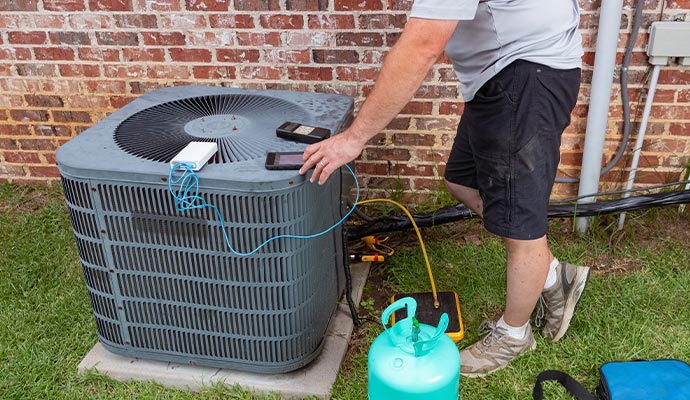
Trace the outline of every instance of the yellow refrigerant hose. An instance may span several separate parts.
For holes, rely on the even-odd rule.
[[[429,277],[434,301],[434,307],[439,309],[440,303],[438,299],[434,280],[429,260],[421,234],[419,229],[414,219],[409,211],[401,204],[395,201],[388,199],[370,199],[357,202],[356,206],[377,202],[384,202],[393,204],[403,210],[404,212],[410,220],[414,228],[418,238],[425,262]]]

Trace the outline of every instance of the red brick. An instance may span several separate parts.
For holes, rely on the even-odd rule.
[[[209,16],[210,28],[220,28],[243,29],[250,29],[255,27],[254,22],[253,16],[245,14],[211,14]]]
[[[319,15],[308,15],[308,27],[311,29],[355,29],[354,16],[352,15],[317,14]]]
[[[408,161],[411,157],[409,149],[399,148],[387,146],[388,147],[379,147],[375,149],[367,147],[367,152],[368,160],[372,158],[368,156],[372,153],[375,153],[375,159],[379,160],[398,161]]]
[[[51,113],[55,122],[62,123],[76,122],[87,123],[92,122],[90,114],[88,112],[80,111],[60,111],[52,110]]]
[[[49,36],[53,44],[58,45],[90,45],[91,43],[88,33],[84,32],[51,32]]]
[[[425,84],[420,87],[415,94],[415,98],[438,99],[448,98],[453,99],[457,99],[459,96],[459,89],[457,85],[435,85],[437,84],[430,85]],[[437,80],[433,78],[433,74],[432,73],[430,81],[437,83]]]
[[[10,115],[13,120],[20,122],[29,122],[44,121],[48,121],[49,117],[47,110],[9,110]]]
[[[285,43],[288,47],[304,48],[325,47],[334,47],[335,41],[334,33],[328,32],[313,32],[306,30],[302,30],[298,31],[287,31]]]
[[[328,67],[318,67],[288,66],[288,79],[293,80],[309,80],[328,81],[333,79],[333,69]]]
[[[359,97],[360,94],[358,85],[356,83],[340,84],[335,85],[329,81],[324,83],[314,83],[312,88],[307,88],[307,91],[312,91],[322,93],[329,93],[342,95],[349,96],[355,98]]]
[[[393,33],[387,32],[385,35],[385,41],[386,45],[390,47],[394,46],[397,41],[401,35],[402,32],[398,31],[399,32],[391,32]]]
[[[58,66],[59,71],[61,76],[66,77],[101,77],[100,69],[98,65],[84,64],[64,64]]]
[[[56,177],[54,178],[60,177],[59,171],[57,166],[29,166],[25,168],[28,169],[30,176],[37,177]]]
[[[19,149],[19,145],[17,141],[17,139],[12,139],[5,137],[0,137],[0,149],[11,150],[17,150]],[[0,125],[0,130],[2,129],[2,125]]]
[[[115,23],[111,14],[101,14],[81,13],[77,13],[69,16],[69,25],[77,30],[111,29]]]
[[[188,67],[184,66],[168,65],[158,65],[148,68],[148,77],[155,79],[184,79],[189,78],[190,75]]]
[[[239,11],[280,11],[280,4],[279,0],[235,0],[235,9]]]
[[[44,9],[47,11],[86,11],[84,0],[43,0]]]
[[[46,32],[40,31],[30,31],[26,32],[20,31],[14,31],[12,32],[8,32],[8,39],[10,44],[25,44],[42,45],[47,43],[47,36]]]
[[[686,10],[690,9],[690,0],[668,0],[665,6],[669,9],[681,9]]]
[[[130,0],[88,0],[89,10],[94,11],[134,11],[132,6],[133,2]]]
[[[304,18],[300,15],[260,15],[260,22],[262,27],[270,29],[300,29],[304,27]]]
[[[27,94],[23,96],[30,107],[37,107],[56,108],[63,107],[64,103],[61,97],[56,95],[37,95]]]
[[[65,98],[65,103],[67,107],[72,108],[78,108],[91,110],[98,109],[108,108],[108,96],[78,95],[67,95]]]
[[[38,164],[42,163],[38,152],[3,152],[2,155],[6,162],[10,163],[19,164]]]
[[[143,40],[145,45],[158,46],[176,46],[185,45],[186,42],[184,34],[177,32],[142,32]]]
[[[198,29],[207,28],[207,21],[204,15],[186,12],[188,13],[170,14],[164,14],[159,17],[159,28],[167,30],[177,30]]]
[[[0,12],[13,11],[26,11],[24,12],[38,11],[38,0],[3,0],[0,4]]]
[[[430,114],[432,110],[433,105],[431,102],[427,102],[411,101],[401,110],[400,114]]]
[[[237,41],[238,45],[243,46],[280,46],[281,44],[280,33],[276,32],[263,33],[253,32],[237,32]]]
[[[646,136],[642,146],[642,152],[671,153],[682,154],[685,152],[688,141],[683,139],[677,138],[666,138],[662,139],[654,138],[648,138]]]
[[[390,6],[388,7],[392,10],[396,10],[409,11],[411,8],[413,1],[414,0],[389,0]]]
[[[119,28],[133,28],[154,29],[158,27],[158,21],[156,15],[152,14],[122,14],[118,15],[114,15],[113,17],[115,21],[115,26]]]
[[[38,138],[33,138],[31,139],[18,139],[19,144],[23,150],[55,150],[56,148],[55,144],[52,139]]]
[[[655,118],[674,119],[681,120],[690,120],[690,108],[685,106],[676,105],[672,106],[668,105],[652,105],[650,116],[652,116]]]
[[[327,49],[322,50],[312,50],[313,54],[314,62],[320,64],[353,64],[359,62],[359,53],[355,50],[345,50]]]
[[[37,60],[75,60],[74,50],[68,48],[56,47],[42,47],[40,48],[35,48],[34,51]]]
[[[286,10],[291,11],[324,11],[328,10],[328,0],[286,0]]]
[[[445,101],[440,104],[439,109],[439,114],[446,115],[461,115],[464,109],[464,102],[459,101],[455,102],[445,102]]]
[[[217,49],[216,53],[217,61],[222,62],[238,63],[251,62],[259,62],[260,54],[259,50],[253,49]]]
[[[194,78],[199,79],[210,79],[214,80],[227,79],[236,79],[236,74],[235,67],[231,66],[193,66],[193,74]]]
[[[22,176],[26,175],[26,171],[24,166],[18,165],[13,165],[6,163],[0,163],[0,175],[21,176]]]
[[[124,61],[137,62],[145,62],[150,61],[157,62],[161,62],[165,61],[165,52],[163,49],[139,48],[122,48],[123,58]]]
[[[139,43],[137,33],[133,32],[96,32],[96,37],[98,45],[111,46],[137,46]]]
[[[5,47],[7,48],[0,48],[0,60],[31,60],[31,51],[27,48]]]
[[[277,80],[281,78],[281,73],[279,68],[272,67],[256,66],[240,66],[238,72],[238,77],[242,79],[256,79],[273,80]]]
[[[134,94],[141,94],[146,93],[150,91],[166,87],[166,83],[162,82],[154,81],[132,81],[134,82],[129,82],[130,92]]]
[[[279,48],[277,49],[268,49],[263,51],[263,61],[269,65],[292,64],[308,64],[310,61],[310,54],[309,50],[288,50]]]
[[[458,118],[454,117],[442,117],[430,116],[428,117],[419,117],[415,118],[416,122],[417,129],[421,131],[450,131],[454,133],[456,131],[458,124]]]
[[[336,67],[336,79],[343,81],[354,81],[358,82],[367,81],[373,81],[377,76],[380,68],[368,67]]]
[[[677,102],[680,103],[690,103],[690,89],[683,89],[677,91]]]
[[[70,126],[64,125],[35,125],[34,129],[37,136],[46,136],[63,137],[67,137],[71,136],[71,130]]]
[[[432,162],[436,163],[440,162],[444,162],[447,160],[450,153],[450,149],[415,149],[415,155],[417,159],[424,160],[428,162]]]
[[[359,25],[360,29],[368,30],[371,29],[403,29],[407,20],[406,14],[365,14],[359,16]]]
[[[22,125],[14,123],[9,124],[0,124],[0,135],[7,136],[28,136],[32,134],[31,132],[30,125]]]
[[[415,147],[418,146],[433,146],[435,143],[435,135],[431,134],[404,133],[403,133],[394,133],[392,136],[392,142],[398,145],[411,146]]]
[[[110,96],[110,103],[112,107],[119,109],[125,106],[137,98],[136,96]]]
[[[192,11],[202,11],[206,12],[211,11],[229,11],[230,0],[185,0],[186,9]]]
[[[212,31],[196,31],[188,32],[186,38],[186,47],[210,48],[208,49],[217,48],[235,47],[235,33],[229,30],[223,29],[222,30]]]
[[[146,76],[146,66],[142,65],[103,65],[104,73],[104,77],[109,78],[117,78],[126,79],[137,78],[141,78]]]
[[[212,60],[212,55],[210,50],[204,49],[177,48],[176,48],[170,48],[169,50],[171,57],[172,61],[185,62],[196,62],[200,63],[209,62]]]
[[[690,136],[690,123],[682,122],[671,122],[669,125],[669,132],[671,135],[682,136]]]
[[[82,82],[84,86],[89,93],[97,93],[102,94],[107,93],[120,94],[125,93],[126,89],[126,84],[124,81],[106,80],[90,80]]]
[[[120,52],[118,49],[98,48],[78,48],[78,55],[79,59],[86,61],[108,61],[106,62],[120,61]]]
[[[336,11],[356,11],[379,10],[383,10],[383,4],[381,0],[334,0],[334,7]]]
[[[336,34],[336,46],[360,46],[377,47],[382,46],[384,42],[382,34],[370,32],[366,33],[354,32],[344,32]]]

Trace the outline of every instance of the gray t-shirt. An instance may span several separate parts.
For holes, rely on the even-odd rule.
[[[520,59],[546,65],[558,69],[581,68],[581,58],[583,53],[580,34],[578,30],[579,20],[579,6],[577,0],[415,0],[409,16],[417,18],[460,21],[445,50],[452,62],[459,79],[464,100],[470,102],[481,86],[513,61]]]

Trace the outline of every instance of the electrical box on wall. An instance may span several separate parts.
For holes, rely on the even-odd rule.
[[[680,65],[690,65],[690,22],[678,21],[663,21],[651,23],[650,36],[647,52],[650,58],[650,64],[663,65],[667,64],[669,58],[678,57]]]

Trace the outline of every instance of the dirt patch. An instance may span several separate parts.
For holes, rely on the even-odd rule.
[[[57,185],[52,186],[40,185],[24,185],[13,187],[12,195],[0,197],[0,213],[10,212],[21,213],[33,212],[44,208],[47,204],[55,201],[60,198],[59,189]]]

